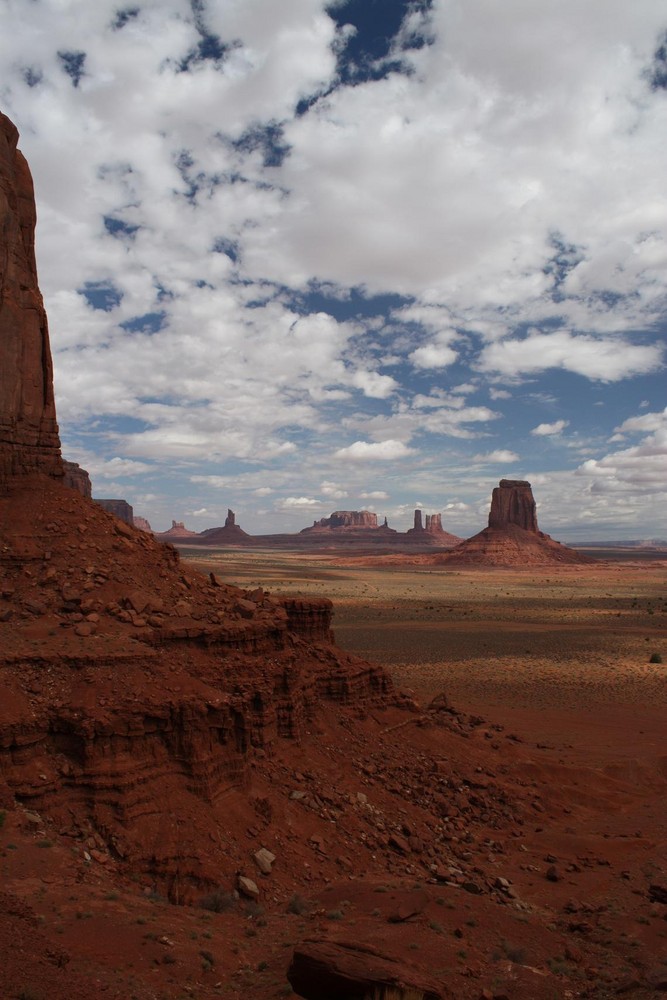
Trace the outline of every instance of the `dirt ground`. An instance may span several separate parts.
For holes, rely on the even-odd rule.
[[[360,941],[436,978],[446,996],[468,1000],[553,1000],[626,996],[643,1000],[667,991],[667,563],[627,561],[549,570],[472,570],[365,566],[334,554],[198,549],[181,556],[232,584],[294,595],[332,597],[336,640],[346,650],[379,662],[424,706],[441,693],[465,716],[428,721],[419,712],[324,709],[297,748],[282,740],[253,770],[250,795],[235,791],[226,800],[236,837],[251,851],[261,843],[279,857],[274,874],[262,883],[262,906],[220,893],[215,906],[174,907],[144,879],[132,877],[92,836],[82,845],[56,826],[23,809],[7,810],[0,833],[0,999],[79,1000],[100,996],[121,1000],[177,1000],[235,995],[270,1000],[291,994],[286,972],[295,949],[314,937],[328,946]],[[274,820],[269,824],[250,802],[270,804]],[[406,837],[419,845],[403,852]]]

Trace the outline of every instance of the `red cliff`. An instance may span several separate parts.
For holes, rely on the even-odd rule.
[[[32,179],[27,163],[17,148],[18,133],[12,122],[0,113],[0,227],[4,244],[0,258],[0,488],[12,476],[39,471],[56,477],[62,474],[60,447],[53,391],[52,366],[47,320],[38,284],[34,250],[34,236],[36,217]]]

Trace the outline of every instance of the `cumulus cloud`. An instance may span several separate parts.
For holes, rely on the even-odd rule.
[[[560,419],[551,423],[542,423],[531,429],[530,434],[537,436],[548,436],[557,435],[569,425],[569,421],[564,419]]]
[[[385,500],[389,498],[389,494],[385,491],[379,490],[375,490],[377,491],[363,492],[359,493],[359,497],[362,499],[375,500]]]
[[[576,471],[577,476],[589,478],[593,493],[608,494],[620,493],[629,494],[647,494],[661,496],[667,504],[667,480],[665,476],[667,465],[667,408],[663,411],[646,414],[639,417],[629,418],[621,424],[621,429],[626,432],[646,434],[638,444],[612,452],[599,459],[588,459]]]
[[[517,399],[504,386],[531,379],[546,398],[550,376],[574,374],[602,389],[645,378],[648,408],[657,408],[649,378],[661,370],[667,276],[667,203],[662,172],[667,106],[653,66],[666,26],[661,0],[527,6],[523,0],[435,0],[421,8],[406,3],[404,20],[373,73],[342,73],[347,41],[377,26],[341,27],[329,0],[149,1],[120,12],[113,0],[87,4],[18,0],[5,11],[0,41],[1,107],[16,123],[37,184],[39,273],[50,316],[59,420],[67,452],[117,464],[116,479],[160,475],[163,492],[187,493],[189,507],[212,509],[209,488],[260,498],[264,488],[306,500],[338,475],[330,462],[403,458],[419,443],[420,467],[438,472],[446,448],[462,480],[468,476],[474,441],[509,414]],[[468,405],[467,397],[484,390],[498,408]],[[522,449],[517,430],[502,450]],[[406,484],[381,482],[393,498]]]
[[[401,441],[389,439],[381,442],[374,442],[356,441],[351,445],[337,450],[334,454],[334,458],[358,462],[367,461],[392,461],[413,454],[414,450],[408,447]]]
[[[478,454],[473,457],[473,461],[483,464],[499,463],[501,464],[508,463],[512,463],[520,460],[520,456],[511,450],[501,449],[497,449],[485,454]]]
[[[513,376],[543,371],[550,368],[559,368],[599,381],[612,382],[635,375],[654,371],[661,367],[664,350],[661,344],[642,345],[633,344],[626,340],[573,334],[565,330],[552,333],[531,332],[525,339],[509,339],[489,345],[480,354],[478,365],[481,370]]]

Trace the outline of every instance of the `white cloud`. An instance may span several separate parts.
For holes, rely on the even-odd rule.
[[[569,421],[564,419],[560,419],[551,423],[542,423],[535,427],[530,432],[531,434],[537,436],[548,436],[560,434],[563,429],[569,425]]]
[[[381,442],[371,443],[363,441],[356,441],[351,445],[337,450],[333,456],[337,459],[353,461],[391,461],[405,457],[414,453],[414,449],[409,448],[401,441],[389,439]]]
[[[193,509],[211,508],[210,488],[258,498],[270,489],[307,500],[340,475],[339,461],[386,459],[380,486],[399,503],[408,485],[392,478],[391,460],[412,454],[422,476],[442,477],[443,454],[473,490],[483,491],[469,465],[491,421],[500,420],[513,383],[527,378],[536,383],[530,406],[549,396],[551,373],[572,372],[594,383],[596,393],[647,375],[642,394],[657,408],[651,374],[660,371],[667,285],[667,202],[663,173],[667,104],[663,90],[650,88],[650,65],[666,29],[661,0],[609,5],[608,0],[531,6],[523,0],[434,0],[424,12],[411,6],[393,48],[406,70],[342,86],[335,66],[347,32],[336,28],[328,0],[222,0],[193,5],[187,0],[146,0],[118,31],[112,28],[119,6],[111,0],[87,4],[17,0],[6,9],[0,39],[1,106],[18,124],[36,183],[39,223],[36,254],[52,332],[59,422],[65,443],[118,480],[151,476],[151,494],[180,489]],[[228,47],[224,59],[195,59],[203,25]],[[64,68],[62,52],[86,54],[77,87]],[[617,430],[618,437],[659,433],[636,416]],[[487,390],[497,409],[468,406],[466,396]],[[401,47],[416,29],[427,32],[430,43],[414,50]],[[506,452],[524,451],[517,432],[502,439]],[[109,233],[104,217],[137,229]],[[364,486],[351,475],[339,489],[350,492]],[[618,412],[619,398],[605,395],[609,413]],[[563,443],[551,432],[553,461]]]
[[[472,460],[481,464],[501,463],[500,464],[516,462],[520,460],[520,456],[511,450],[498,449],[485,454],[479,454],[474,456]]]
[[[559,331],[554,333],[543,333],[533,332],[522,340],[507,340],[489,345],[480,353],[479,368],[484,371],[495,372],[512,376],[543,371],[550,368],[559,368],[605,382],[612,382],[634,375],[655,371],[661,367],[663,352],[662,345],[634,345],[622,339],[602,338],[582,335],[576,336],[568,331]]]
[[[389,495],[386,491],[378,490],[377,491],[363,492],[359,493],[359,497],[362,499],[375,500],[385,500],[389,498]]]
[[[576,471],[577,476],[589,478],[593,493],[606,494],[643,494],[661,496],[667,505],[667,480],[665,473],[667,466],[667,407],[665,410],[627,419],[620,427],[622,431],[647,434],[637,445],[611,452],[599,459],[588,459]]]
[[[287,497],[278,502],[278,506],[286,508],[299,508],[317,506],[321,506],[321,501],[312,498],[304,497]]]
[[[458,356],[456,351],[447,345],[443,344],[434,343],[419,347],[409,354],[409,359],[416,368],[427,369],[435,369],[447,367],[455,362]]]
[[[329,481],[325,481],[320,484],[320,489],[323,496],[333,499],[342,499],[348,497],[348,492],[337,484]]]

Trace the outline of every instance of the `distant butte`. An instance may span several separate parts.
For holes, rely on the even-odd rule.
[[[556,563],[565,564],[582,564],[596,561],[556,541],[538,529],[536,507],[530,482],[502,479],[497,487],[493,489],[488,526],[479,533],[464,541],[449,552],[436,557],[439,564],[507,566],[532,566]]]

